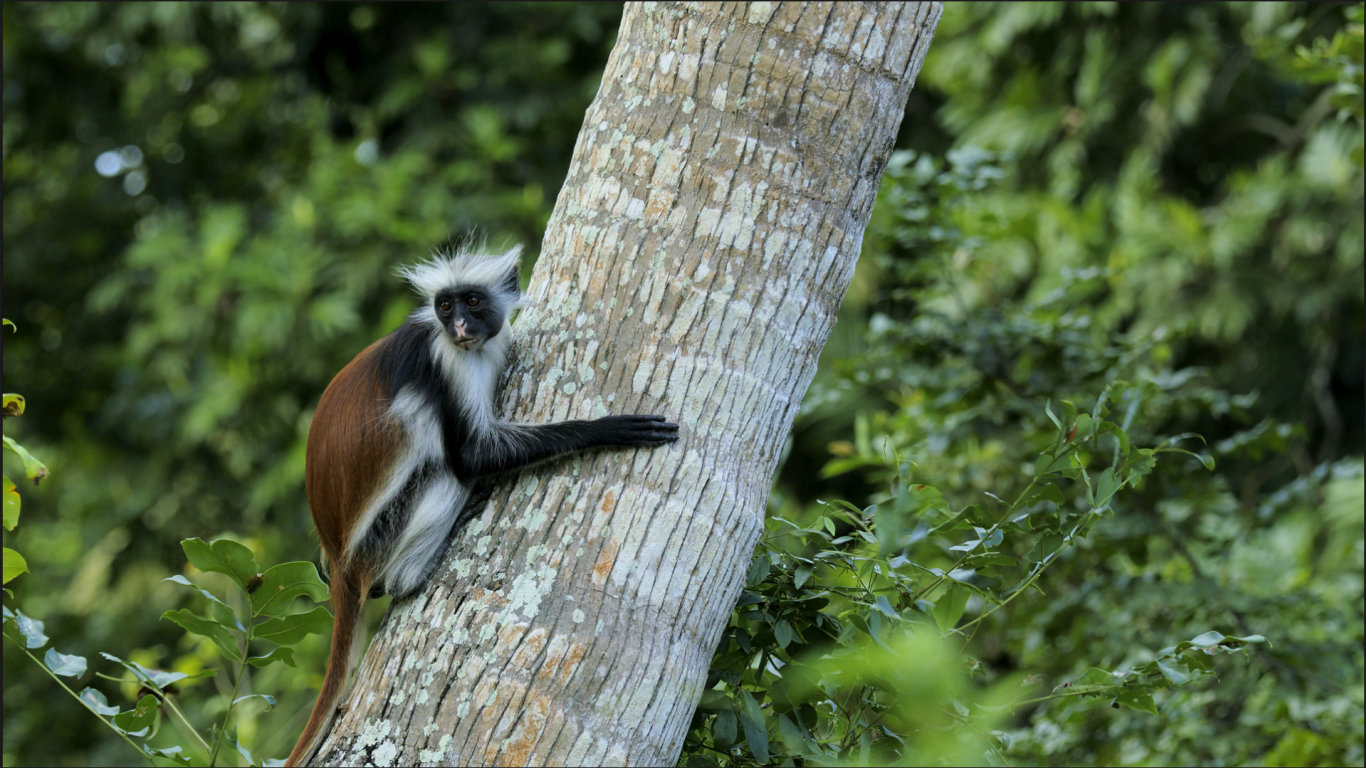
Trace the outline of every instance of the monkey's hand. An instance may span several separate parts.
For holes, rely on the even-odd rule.
[[[645,447],[658,446],[677,441],[679,428],[677,424],[665,421],[664,417],[656,415],[620,415],[603,417],[590,423],[601,432],[603,444],[634,447]]]

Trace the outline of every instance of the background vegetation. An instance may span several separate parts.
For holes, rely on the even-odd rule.
[[[773,488],[770,527],[718,656],[682,760],[699,764],[908,760],[1064,764],[1361,764],[1363,760],[1363,321],[1362,6],[1358,4],[1094,4],[949,4],[908,109],[853,285]],[[321,675],[326,640],[317,634],[297,647],[297,665],[192,677],[223,666],[218,645],[159,618],[194,595],[164,578],[188,572],[203,586],[224,575],[186,568],[180,540],[230,535],[268,564],[316,556],[301,485],[304,438],[317,394],[355,351],[399,322],[412,303],[392,269],[471,227],[536,248],[621,13],[611,4],[3,4],[3,308],[5,389],[28,396],[26,415],[3,425],[52,470],[38,488],[22,484],[24,521],[4,538],[29,561],[5,603],[43,620],[54,649],[93,657],[99,652],[187,676],[177,702],[197,726],[222,714],[228,692],[273,694],[277,708],[243,707],[236,733],[258,758],[283,756],[299,731]],[[126,765],[133,753],[8,641],[4,646],[4,764]],[[139,684],[97,680],[80,677],[124,709],[139,699]],[[1213,472],[1185,453],[1141,453],[1166,445],[1214,460]]]

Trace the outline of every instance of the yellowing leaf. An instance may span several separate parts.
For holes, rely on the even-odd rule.
[[[16,577],[28,571],[27,565],[25,559],[16,551],[9,548],[3,548],[3,583],[7,584]]]
[[[6,476],[3,480],[3,525],[6,530],[13,530],[16,526],[20,515],[21,499],[13,482]]]

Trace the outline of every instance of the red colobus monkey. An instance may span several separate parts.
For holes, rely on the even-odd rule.
[[[569,453],[605,446],[650,447],[677,441],[678,426],[654,415],[626,415],[540,425],[520,425],[499,421],[493,411],[494,390],[512,340],[508,320],[521,298],[518,282],[519,246],[499,255],[449,251],[401,272],[426,301],[405,323],[358,354],[330,383],[317,406],[306,446],[306,490],[329,575],[334,622],[328,665],[316,705],[285,765],[297,765],[309,755],[330,720],[349,668],[352,641],[365,599],[387,593],[399,599],[417,592],[440,562],[459,523],[478,510],[467,507],[475,481]]]

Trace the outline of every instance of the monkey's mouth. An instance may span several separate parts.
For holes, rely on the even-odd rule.
[[[478,348],[482,344],[483,339],[476,337],[462,337],[453,340],[456,346],[468,351]]]

